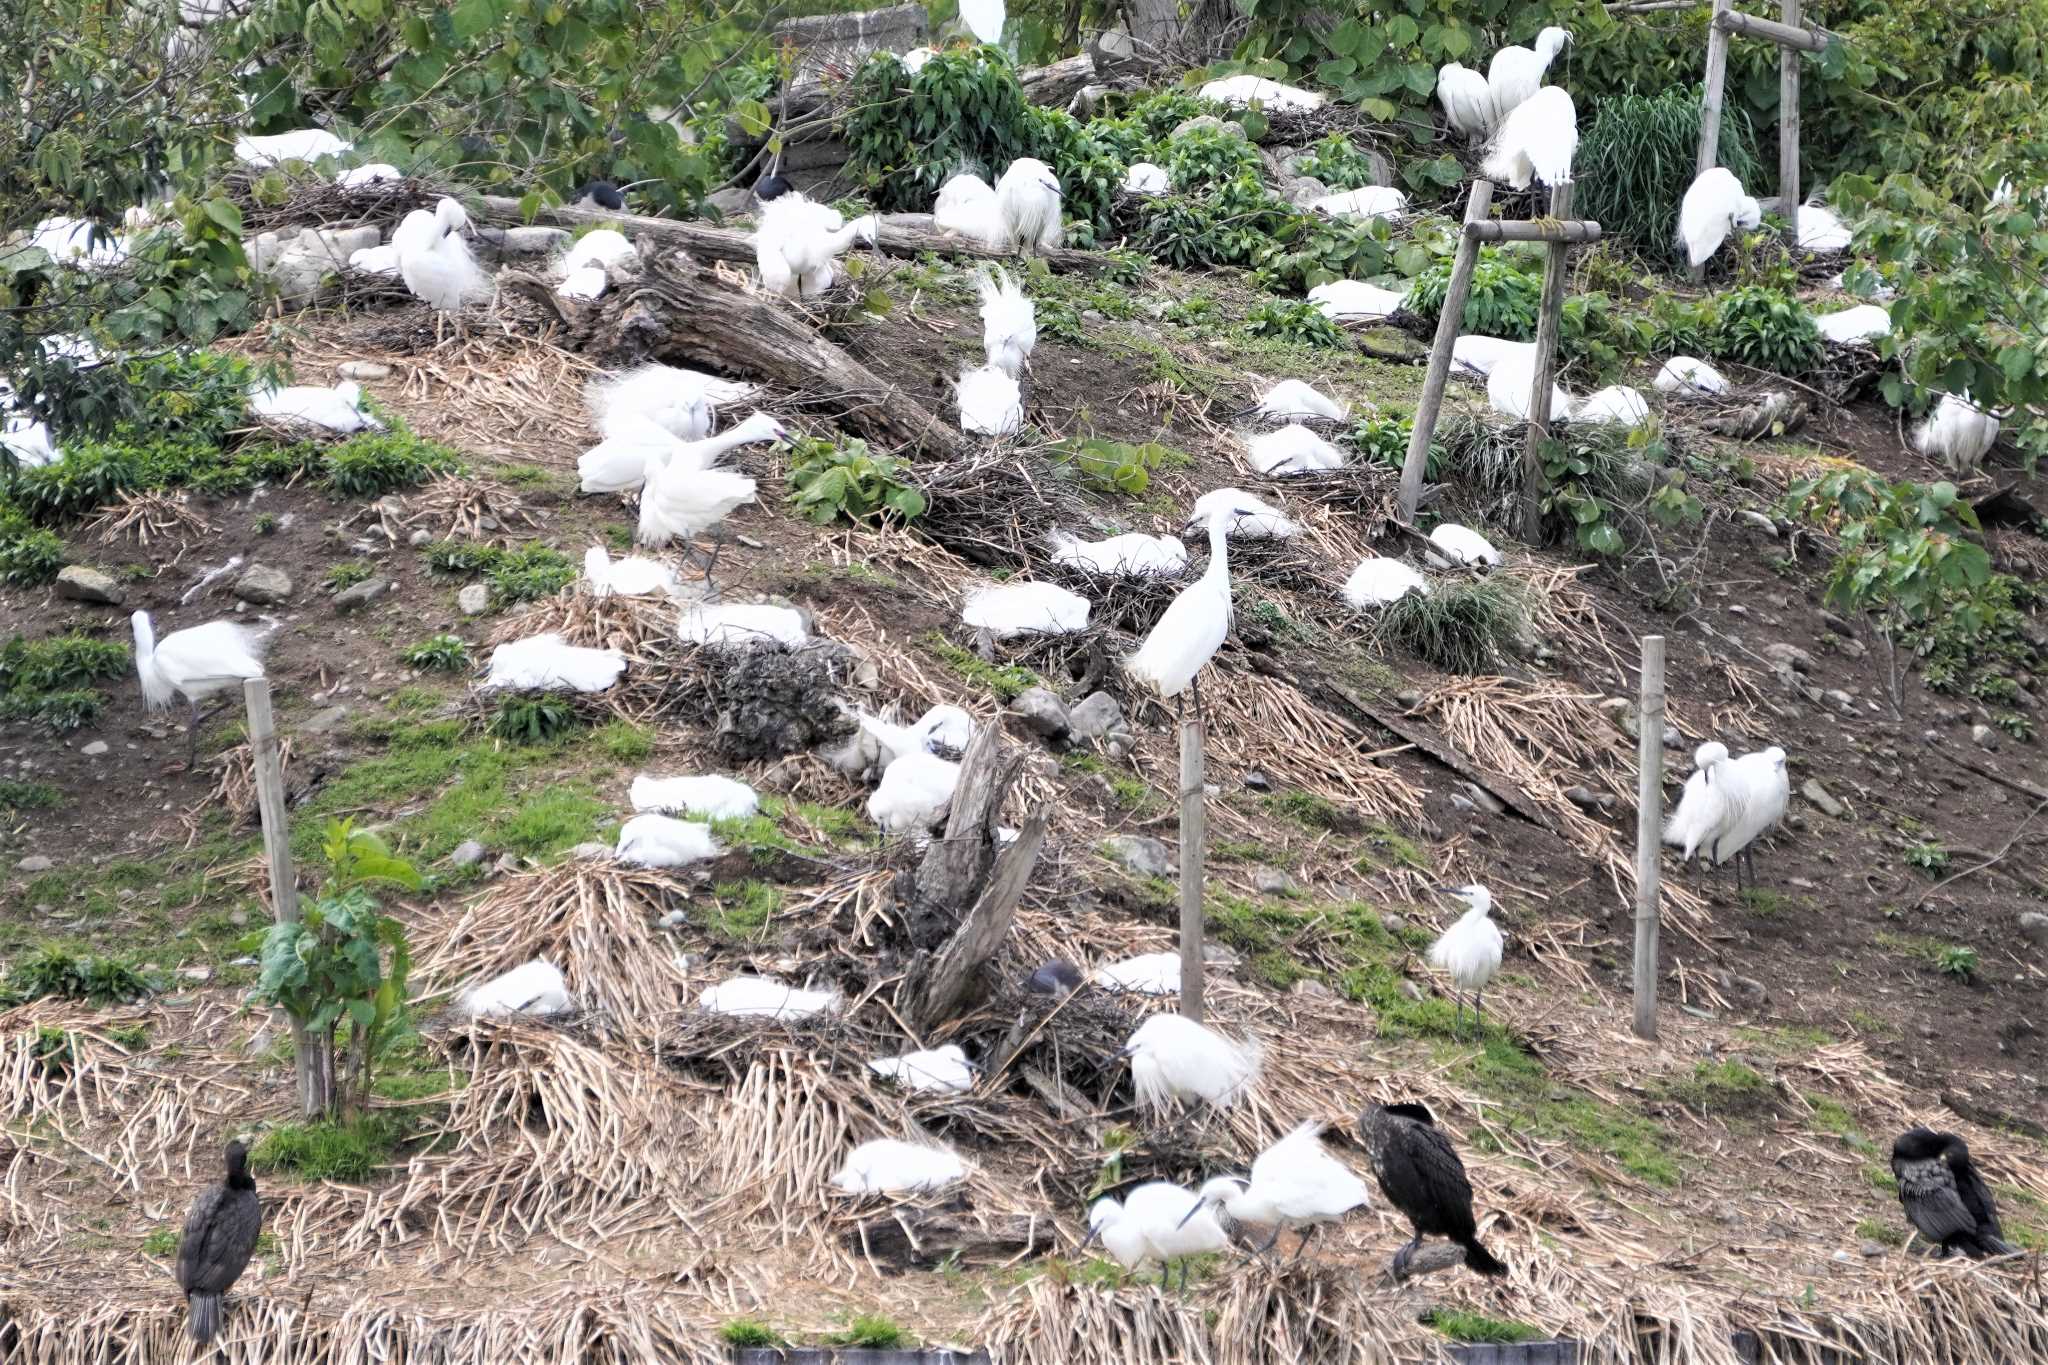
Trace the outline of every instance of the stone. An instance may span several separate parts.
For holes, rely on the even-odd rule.
[[[1859,1246],[1859,1253],[1866,1258],[1873,1258],[1883,1256],[1887,1249],[1883,1244],[1872,1240],[1863,1240]]]
[[[40,855],[33,855],[22,858],[16,865],[18,871],[26,873],[40,873],[52,870],[54,866],[53,860],[46,856]]]
[[[368,579],[351,587],[336,595],[334,605],[338,613],[347,614],[359,611],[378,600],[390,592],[392,585],[389,579],[380,576]]]
[[[233,595],[240,600],[257,605],[280,605],[288,601],[294,587],[292,579],[285,571],[261,564],[251,564],[236,581],[233,587]]]
[[[1413,1003],[1421,1003],[1425,998],[1424,993],[1416,983],[1406,978],[1402,978],[1398,984],[1397,991],[1403,998]]]
[[[1164,842],[1148,836],[1114,835],[1103,840],[1101,849],[1104,854],[1139,876],[1166,878],[1177,872],[1176,861]]]
[[[1838,635],[1846,637],[1854,637],[1857,633],[1853,624],[1846,619],[1832,612],[1823,611],[1821,615],[1823,623],[1829,630]]]
[[[389,366],[378,362],[353,360],[341,362],[336,371],[340,379],[361,382],[366,382],[384,379],[389,377],[391,370]]]
[[[481,842],[472,839],[463,841],[449,854],[449,862],[456,867],[468,867],[480,863],[486,855],[486,849]]]
[[[1573,804],[1590,813],[1600,813],[1606,811],[1614,800],[1611,796],[1595,792],[1584,786],[1573,786],[1564,792],[1565,798]]]
[[[1804,674],[1811,673],[1815,667],[1815,661],[1807,650],[1788,642],[1774,642],[1765,646],[1762,655],[1778,668]]]
[[[1234,969],[1242,964],[1242,956],[1228,945],[1210,940],[1206,940],[1203,947],[1204,964],[1227,970]]]
[[[706,207],[715,210],[722,219],[749,213],[753,206],[753,192],[746,188],[730,188],[716,191],[704,199]]]
[[[463,615],[473,617],[483,614],[489,608],[490,592],[488,585],[478,583],[466,585],[458,592],[457,599],[458,608]]]
[[[286,307],[296,309],[308,306],[318,299],[328,278],[341,268],[325,250],[294,244],[279,253],[264,272],[276,285],[279,299]]]
[[[56,578],[56,593],[58,597],[89,604],[119,606],[125,603],[125,590],[117,580],[105,572],[83,565],[66,565]]]
[[[1461,789],[1473,805],[1480,811],[1490,816],[1500,815],[1505,808],[1493,795],[1474,783],[1467,781],[1459,784]]]
[[[1827,792],[1817,779],[1808,778],[1800,788],[1801,795],[1809,802],[1831,817],[1839,819],[1847,816],[1847,809],[1842,803]]]
[[[350,256],[357,251],[376,247],[382,243],[382,230],[372,224],[354,228],[302,229],[295,245],[299,252],[324,258],[330,269],[338,270],[344,268]]]
[[[1854,696],[1842,689],[1829,689],[1824,694],[1825,698],[1831,703],[1846,710],[1853,710],[1855,706]]]
[[[109,745],[104,741],[97,740],[84,745],[81,749],[82,754],[89,757],[96,757],[104,755],[109,751]]]
[[[536,225],[532,226],[517,226],[505,229],[499,244],[500,253],[509,256],[546,256],[569,246],[572,234],[564,229]]]
[[[1035,687],[1023,691],[1011,704],[1011,713],[1021,718],[1027,728],[1040,737],[1049,740],[1061,738],[1070,732],[1071,722],[1067,708],[1057,695],[1044,688]]]
[[[1136,740],[1129,731],[1117,731],[1105,739],[1105,749],[1114,758],[1123,759],[1136,749]]]
[[[1082,739],[1091,739],[1104,736],[1123,727],[1124,716],[1120,703],[1109,694],[1099,691],[1091,694],[1070,710],[1069,717],[1069,729],[1072,736]]]
[[[493,865],[492,871],[496,875],[505,875],[517,872],[521,865],[521,861],[517,855],[508,853],[500,856]],[[604,850],[609,853],[610,849]]]
[[[423,528],[412,532],[408,539],[409,545],[414,548],[420,548],[430,544],[433,538],[431,533]]]
[[[1987,750],[1996,750],[1999,746],[1999,733],[1988,725],[1978,723],[1971,727],[1971,738],[1978,746]]]
[[[1269,792],[1274,788],[1271,779],[1263,770],[1253,769],[1244,773],[1242,781],[1247,789],[1260,792]]]
[[[1408,928],[1408,922],[1405,917],[1395,912],[1382,912],[1380,918],[1383,929],[1390,935],[1398,936]]]
[[[1762,983],[1754,979],[1723,970],[1717,973],[1718,983],[1724,994],[1739,997],[1753,1005],[1760,1006],[1768,1001],[1768,991]]]
[[[1330,191],[1324,182],[1312,176],[1301,176],[1287,179],[1283,183],[1280,190],[1281,197],[1292,206],[1305,209],[1317,201],[1329,195]]]
[[[1663,746],[1668,749],[1681,749],[1685,746],[1684,737],[1677,727],[1672,725],[1667,725],[1664,730],[1662,740]]]
[[[1845,657],[1860,659],[1868,653],[1868,647],[1860,639],[1852,637],[1839,638],[1835,643],[1838,649]]]
[[[1258,894],[1268,896],[1292,896],[1298,894],[1299,887],[1286,872],[1273,868],[1262,868],[1254,875],[1254,887]]]
[[[2022,934],[2039,947],[2048,947],[2048,914],[2030,911],[2021,913],[2018,917],[2018,926]]]
[[[300,728],[307,733],[326,733],[336,728],[347,717],[348,707],[337,705],[328,707],[314,714],[304,721]]]
[[[687,918],[684,911],[680,909],[674,909],[664,914],[657,922],[658,927],[672,930],[681,928],[686,924]]]
[[[1330,987],[1321,981],[1310,978],[1304,978],[1294,982],[1288,992],[1291,996],[1313,998],[1334,998],[1334,993]]]
[[[1227,123],[1214,115],[1202,115],[1184,121],[1173,129],[1169,135],[1169,140],[1178,139],[1197,130],[1208,129],[1243,140],[1245,136],[1243,128],[1236,123]]]

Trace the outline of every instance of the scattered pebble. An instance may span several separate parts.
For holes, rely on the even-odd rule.
[[[109,750],[109,745],[104,741],[96,740],[84,745],[81,749],[82,754],[89,757],[96,757],[106,754]]]
[[[359,611],[383,597],[391,591],[392,585],[390,580],[381,576],[368,579],[351,587],[336,595],[334,605],[337,613],[347,614]]]
[[[486,855],[486,849],[480,842],[472,839],[463,841],[449,854],[449,862],[456,867],[469,867],[481,862]]]
[[[1266,896],[1292,896],[1298,893],[1299,887],[1287,873],[1275,868],[1262,868],[1254,876],[1254,887],[1258,894]]]
[[[1839,819],[1847,816],[1847,808],[1838,800],[1828,793],[1818,780],[1809,778],[1803,783],[1800,789],[1801,795],[1809,802],[1831,817]]]
[[[17,864],[17,870],[26,873],[39,873],[51,870],[54,866],[53,860],[46,856],[40,855],[31,855],[21,859]]]
[[[490,595],[488,586],[481,583],[473,583],[462,588],[457,595],[458,608],[466,616],[474,617],[483,614],[489,607]]]
[[[1165,844],[1156,838],[1133,835],[1113,835],[1104,840],[1101,846],[1102,853],[1142,877],[1170,877],[1176,872],[1176,861]]]
[[[1971,738],[1978,746],[1987,750],[1994,751],[1999,747],[1999,733],[1988,725],[1978,723],[1971,727]]]
[[[1072,726],[1067,707],[1058,696],[1045,688],[1032,687],[1019,694],[1011,704],[1010,711],[1024,722],[1025,727],[1043,739],[1054,740],[1067,736]]]

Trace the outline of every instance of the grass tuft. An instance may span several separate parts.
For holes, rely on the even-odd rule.
[[[251,1164],[259,1171],[298,1176],[307,1181],[363,1182],[384,1162],[404,1135],[399,1121],[386,1115],[372,1115],[347,1123],[324,1121],[284,1124],[264,1134],[250,1154]]]
[[[1474,579],[1439,578],[1428,594],[1411,593],[1380,610],[1374,626],[1376,637],[1446,672],[1469,675],[1496,673],[1524,628],[1526,613],[1523,585],[1505,576],[1496,575]]]

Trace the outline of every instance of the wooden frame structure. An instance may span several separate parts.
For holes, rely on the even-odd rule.
[[[1792,215],[1795,240],[1797,207],[1802,203],[1800,159],[1800,58],[1803,53],[1824,51],[1831,41],[1826,35],[1801,25],[1802,0],[1780,0],[1782,23],[1741,13],[1732,8],[1733,0],[1715,0],[1709,34],[1699,145],[1695,169],[1695,178],[1717,165],[1730,40],[1737,34],[1775,43],[1780,48],[1779,212]],[[1693,268],[1692,279],[1703,279],[1703,267]]]

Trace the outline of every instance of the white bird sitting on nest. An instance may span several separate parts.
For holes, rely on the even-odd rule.
[[[1417,570],[1401,560],[1389,557],[1369,557],[1360,562],[1342,587],[1342,598],[1356,610],[1365,610],[1389,605],[1402,599],[1412,592],[1426,597],[1430,590],[1428,580]]]
[[[762,1017],[794,1020],[836,1011],[842,1006],[843,998],[838,991],[799,989],[769,978],[742,975],[729,978],[708,988],[700,995],[698,1008],[702,1011],[741,1017]]]
[[[1665,361],[1653,383],[1657,391],[1681,398],[1724,395],[1729,391],[1730,385],[1726,378],[1704,360],[1688,356],[1675,356]]]
[[[802,613],[795,609],[750,602],[687,606],[680,614],[678,632],[682,642],[717,649],[740,649],[768,646],[784,649],[797,649],[810,639]]]
[[[1946,392],[1934,409],[1915,430],[1912,440],[1915,449],[1928,458],[1940,460],[1952,471],[1965,476],[1976,474],[1999,437],[2001,420],[1961,395]]]
[[[1234,1224],[1273,1228],[1268,1240],[1253,1253],[1260,1256],[1273,1249],[1283,1231],[1296,1231],[1300,1238],[1294,1255],[1297,1259],[1318,1227],[1370,1207],[1368,1188],[1355,1172],[1331,1156],[1319,1138],[1324,1126],[1320,1120],[1307,1120],[1268,1147],[1253,1162],[1248,1177],[1220,1176],[1203,1183],[1197,1206],[1184,1216],[1191,1219],[1208,1207],[1220,1207]]]
[[[1762,223],[1762,210],[1756,198],[1749,196],[1733,173],[1722,167],[1713,167],[1700,174],[1688,188],[1680,206],[1676,241],[1686,249],[1688,262],[1694,267],[1702,266],[1724,243],[1735,229],[1753,230]]]
[[[1464,567],[1485,569],[1497,566],[1502,562],[1501,553],[1482,535],[1458,523],[1442,523],[1432,530],[1429,539],[1434,549],[1425,553],[1431,567],[1443,568]]]
[[[764,204],[754,235],[756,262],[763,289],[786,298],[813,298],[826,292],[836,280],[836,259],[863,238],[871,247],[878,241],[878,220],[870,214],[848,223],[837,209],[811,200],[798,191],[788,191]]]
[[[1571,421],[1618,425],[1631,428],[1647,425],[1650,414],[1648,402],[1638,389],[1626,385],[1614,385],[1597,391],[1571,409]]]
[[[1506,121],[1513,111],[1538,94],[1548,70],[1558,54],[1573,41],[1570,31],[1550,25],[1540,31],[1532,48],[1509,46],[1495,51],[1488,68],[1487,84],[1496,127]]]
[[[999,370],[1014,379],[1022,373],[1034,348],[1037,335],[1034,305],[1000,268],[996,267],[980,274],[977,282],[981,301],[980,312],[987,365]]]
[[[592,596],[600,600],[612,596],[677,596],[681,590],[681,582],[674,568],[660,561],[640,556],[631,556],[614,561],[603,547],[593,546],[587,550],[584,558],[583,581]]]
[[[679,439],[691,441],[707,438],[713,431],[718,410],[750,399],[757,392],[757,385],[724,379],[701,371],[647,363],[618,375],[595,378],[585,386],[585,400],[602,434],[610,436],[614,425],[630,418],[648,419]]]
[[[396,247],[388,244],[359,249],[351,253],[347,260],[347,268],[350,273],[381,278],[397,278],[400,274],[400,264]]]
[[[1342,468],[1346,462],[1344,453],[1311,429],[1298,424],[1289,425],[1251,437],[1247,442],[1247,463],[1257,472],[1270,478]]]
[[[568,1013],[574,1008],[563,973],[551,963],[543,959],[535,959],[468,990],[457,1000],[457,1012],[468,1018],[520,1015],[544,1017]]]
[[[1493,367],[1488,376],[1487,392],[1489,404],[1495,411],[1515,420],[1529,420],[1534,387],[1536,355],[1533,346],[1529,350],[1503,356]],[[1571,417],[1573,406],[1570,396],[1553,382],[1548,416],[1549,420],[1563,420]]]
[[[1462,335],[1454,341],[1452,354],[1453,364],[1482,377],[1487,377],[1503,361],[1515,356],[1528,355],[1533,366],[1534,343],[1517,341],[1478,335]]]
[[[593,301],[601,297],[609,287],[609,277],[602,267],[593,265],[580,267],[568,273],[555,287],[554,293],[559,297],[577,301]]]
[[[958,1044],[947,1044],[935,1049],[914,1051],[897,1056],[872,1059],[868,1063],[869,1068],[878,1075],[914,1092],[956,1093],[972,1090],[976,1073]]]
[[[830,1182],[836,1188],[849,1194],[864,1195],[935,1191],[966,1178],[971,1168],[957,1154],[943,1147],[894,1139],[875,1139],[857,1146]]]
[[[1241,108],[1257,100],[1268,111],[1287,110],[1313,110],[1322,107],[1326,101],[1326,95],[1282,84],[1266,78],[1243,74],[1211,80],[1202,85],[1197,93],[1201,99]]]
[[[264,676],[263,654],[268,638],[262,633],[223,619],[176,631],[157,641],[149,612],[137,611],[131,617],[136,667],[147,709],[154,714],[168,710],[175,695],[183,695],[190,709],[187,768],[196,764],[197,733],[207,717],[199,714],[199,700],[223,692],[238,691],[245,680]],[[234,704],[232,696],[222,706]]]
[[[710,820],[747,818],[758,811],[758,794],[749,785],[721,775],[704,775],[657,778],[640,773],[631,782],[629,797],[635,811],[667,814],[686,813]]]
[[[679,820],[665,815],[649,813],[636,815],[623,823],[618,832],[616,854],[617,860],[626,865],[653,868],[671,868],[685,866],[717,857],[724,851],[713,836],[709,824]]]
[[[1375,219],[1397,219],[1407,212],[1408,196],[1400,190],[1385,186],[1366,186],[1321,197],[1310,203],[1311,210],[1336,218]]]
[[[1129,165],[1122,187],[1125,192],[1148,196],[1162,195],[1171,192],[1170,174],[1162,167],[1153,163],[1141,161]]]
[[[62,458],[62,452],[52,442],[46,424],[23,415],[8,415],[0,424],[0,449],[4,449],[17,465],[24,468],[37,468],[55,463]]]
[[[886,765],[880,784],[866,803],[866,811],[885,836],[929,830],[944,818],[960,777],[961,765],[921,749],[902,754]]]
[[[637,251],[630,241],[618,230],[600,227],[585,234],[574,242],[556,266],[557,273],[564,276],[583,268],[593,266],[609,271],[622,266],[637,264]]]
[[[962,755],[974,736],[973,718],[961,708],[946,703],[933,706],[915,723],[906,727],[841,704],[841,711],[856,720],[856,730],[845,742],[824,753],[827,762],[839,771],[857,777],[870,772],[883,772],[896,759],[910,752]]]
[[[1215,1110],[1226,1110],[1243,1099],[1255,1084],[1261,1068],[1261,1051],[1255,1042],[1237,1043],[1201,1024],[1173,1013],[1150,1016],[1134,1033],[1120,1055],[1130,1058],[1135,1091],[1140,1108],[1158,1116],[1177,1103],[1190,1104],[1199,1099]]]
[[[1796,213],[1796,242],[1800,249],[1815,253],[1834,253],[1848,250],[1853,240],[1853,233],[1840,217],[1825,207],[1810,202],[1799,207]]]
[[[546,633],[499,645],[493,651],[483,687],[530,691],[564,688],[581,693],[602,692],[615,684],[626,668],[626,659],[620,651],[569,645],[560,634]]]
[[[293,161],[312,162],[323,157],[339,155],[352,150],[353,144],[324,129],[301,129],[267,136],[238,136],[234,148],[234,157],[245,164],[258,167],[270,167]]]
[[[469,228],[469,220],[462,206],[452,198],[442,197],[432,212],[420,208],[407,214],[390,239],[399,263],[399,273],[409,291],[435,309],[437,316],[437,338],[442,318],[490,292],[490,282],[461,234]]]
[[[1155,996],[1177,995],[1181,988],[1181,958],[1178,951],[1150,953],[1104,964],[1090,973],[1089,981],[1110,990]]]
[[[1234,611],[1228,570],[1227,545],[1230,525],[1248,511],[1242,506],[1216,504],[1207,513],[1210,560],[1202,575],[1174,598],[1135,653],[1125,660],[1126,671],[1135,683],[1150,687],[1162,700],[1173,698],[1179,712],[1181,694],[1192,689],[1198,718],[1201,708],[1197,677],[1226,640]]]
[[[1534,179],[1551,188],[1572,180],[1572,165],[1579,141],[1575,107],[1569,93],[1559,87],[1546,86],[1504,114],[1482,164],[1482,174],[1519,190],[1526,190]]]
[[[279,423],[307,425],[338,433],[385,430],[385,425],[373,415],[362,411],[363,391],[359,382],[345,381],[330,388],[316,386],[254,387],[249,394],[249,411],[252,416]]]
[[[966,433],[1002,437],[1016,433],[1022,424],[1023,411],[1020,387],[1016,378],[992,364],[963,371],[955,385],[961,430]]]
[[[353,190],[371,187],[379,184],[400,182],[406,177],[398,168],[386,163],[373,163],[337,172],[333,183],[345,190]]]
[[[1274,384],[1261,398],[1256,409],[1259,416],[1280,419],[1322,418],[1341,421],[1347,414],[1343,405],[1322,393],[1306,382],[1290,378]]]
[[[1334,321],[1373,321],[1391,317],[1405,305],[1406,294],[1359,281],[1343,280],[1317,285],[1308,291],[1307,300]]]
[[[999,204],[995,189],[977,175],[964,173],[949,178],[939,189],[934,208],[934,225],[937,231],[956,234],[995,250],[1008,250],[1012,241]]]
[[[980,43],[993,45],[1000,43],[1006,16],[1005,0],[964,0],[958,7],[958,18]]]
[[[1439,69],[1436,88],[1437,98],[1444,111],[1448,128],[1454,133],[1461,134],[1473,145],[1483,142],[1492,132],[1498,121],[1486,74],[1452,61]]]
[[[1887,309],[1874,304],[1865,304],[1828,314],[1813,314],[1812,319],[1825,340],[1839,345],[1879,340],[1890,334],[1891,326]]]
[[[1167,1181],[1150,1181],[1133,1188],[1122,1202],[1110,1196],[1098,1200],[1089,1208],[1090,1231],[1081,1248],[1100,1240],[1110,1256],[1128,1271],[1137,1272],[1150,1263],[1160,1265],[1162,1288],[1176,1260],[1182,1267],[1182,1289],[1186,1289],[1188,1258],[1227,1250],[1230,1244],[1228,1233],[1193,1191]]]
[[[1455,987],[1454,1033],[1462,1018],[1462,992],[1475,993],[1475,1025],[1483,1022],[1483,989],[1499,971],[1503,954],[1503,936],[1498,926],[1489,918],[1493,900],[1484,885],[1472,884],[1457,888],[1444,888],[1444,893],[1464,902],[1469,908],[1430,948],[1426,957],[1431,966],[1450,975]]]
[[[1299,533],[1299,526],[1281,510],[1240,489],[1223,487],[1198,497],[1190,513],[1189,525],[1205,525],[1220,508],[1232,514],[1226,533],[1228,538],[1250,540],[1291,538]]]
[[[1015,159],[1005,170],[995,186],[996,203],[1008,238],[1027,254],[1059,248],[1064,240],[1061,213],[1063,191],[1056,174],[1042,161],[1028,157]]]
[[[1663,843],[1681,848],[1681,862],[1689,863],[1710,838],[1721,815],[1721,797],[1716,785],[1716,773],[1729,759],[1728,749],[1720,742],[1710,741],[1697,746],[1694,752],[1694,769],[1685,782],[1677,808],[1665,824],[1661,835]]]
[[[1066,533],[1055,533],[1050,537],[1052,561],[1080,572],[1109,577],[1134,578],[1173,577],[1185,572],[1189,560],[1185,543],[1177,537],[1136,533],[1123,534],[1088,543]]]
[[[1001,584],[979,588],[966,596],[961,613],[963,623],[978,630],[987,630],[999,641],[1035,634],[1056,635],[1077,632],[1087,628],[1091,611],[1090,600],[1056,584],[1039,582]]]

